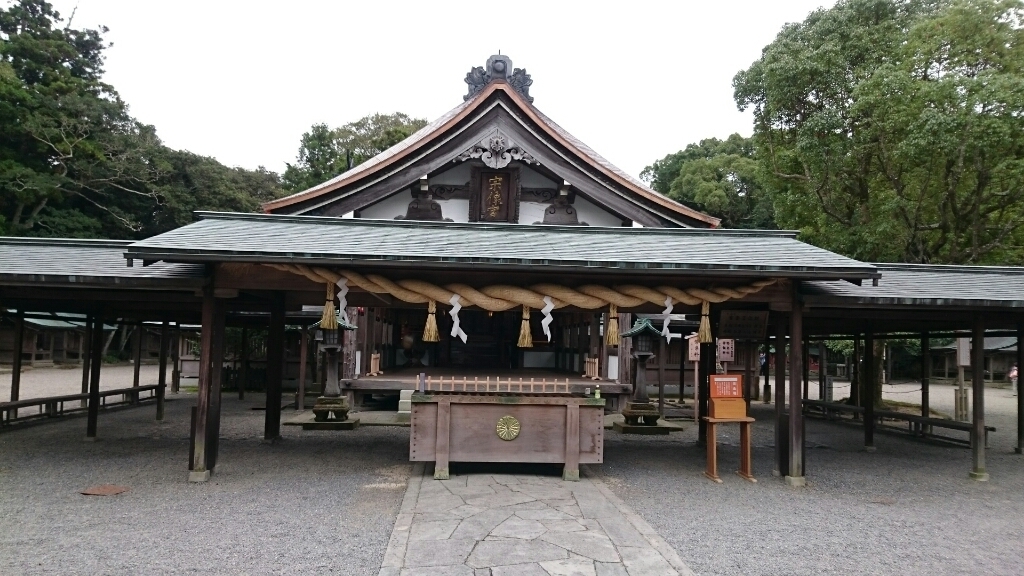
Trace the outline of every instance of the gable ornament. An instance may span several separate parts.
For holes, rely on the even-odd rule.
[[[489,134],[457,156],[454,161],[461,162],[473,159],[481,159],[486,166],[495,169],[507,167],[513,159],[528,164],[538,163],[535,158],[507,136],[504,132],[497,128]]]

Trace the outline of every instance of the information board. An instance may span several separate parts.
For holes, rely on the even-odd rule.
[[[718,361],[723,362],[731,362],[735,361],[735,340],[731,339],[722,338],[717,340],[717,347]]]
[[[698,335],[694,335],[688,338],[688,360],[692,362],[698,362],[700,359],[700,343]]]
[[[710,398],[743,398],[742,387],[742,375],[710,375]]]
[[[768,315],[768,311],[744,311],[728,310],[721,313],[718,330],[718,335],[725,338],[762,341],[765,337]]]

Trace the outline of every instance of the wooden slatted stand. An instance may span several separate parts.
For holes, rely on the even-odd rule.
[[[740,468],[737,472],[738,475],[752,482],[757,482],[752,473],[751,425],[755,420],[749,417],[735,418],[723,418],[703,417],[707,424],[707,466],[704,474],[710,479],[718,483],[722,482],[717,470],[717,451],[716,428],[717,424],[732,423],[740,423]]]

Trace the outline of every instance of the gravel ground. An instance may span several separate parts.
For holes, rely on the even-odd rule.
[[[19,398],[24,399],[81,393],[81,381],[82,373],[81,366],[70,366],[66,368],[59,367],[30,369],[22,371],[19,393]],[[109,390],[128,387],[133,385],[134,367],[130,365],[104,365],[101,370],[100,390]],[[157,365],[145,365],[140,366],[140,385],[157,384],[159,369]],[[12,375],[9,369],[0,375],[0,401],[10,401]],[[167,370],[167,383],[170,384],[170,368]]]
[[[0,432],[0,555],[3,574],[175,574],[199,572],[218,574],[330,573],[360,575],[377,574],[411,469],[408,459],[408,428],[369,427],[346,433],[304,432],[294,427],[283,427],[284,438],[276,444],[261,444],[264,412],[250,409],[263,403],[256,393],[243,403],[225,394],[219,464],[210,482],[200,485],[187,483],[189,410],[196,396],[183,394],[168,400],[166,420],[155,423],[151,406],[101,412],[98,442],[84,443],[85,417],[69,417],[45,423],[18,425]],[[129,486],[131,491],[112,497],[82,496],[77,492],[91,485],[108,483]]]
[[[667,438],[606,435],[603,475],[610,487],[665,538],[695,572],[702,575],[721,574],[1021,574],[1024,567],[1024,456],[1014,454],[1015,404],[1009,390],[986,389],[987,421],[1000,429],[992,435],[987,460],[991,480],[984,484],[967,479],[971,464],[970,449],[914,440],[900,433],[876,432],[877,453],[863,453],[863,429],[850,424],[808,419],[807,488],[794,490],[773,476],[772,406],[754,403],[754,469],[760,481],[755,485],[727,472],[738,466],[738,433],[728,428],[720,430],[719,465],[724,484],[714,484],[703,477],[704,451],[695,446],[696,428],[691,423],[685,432]],[[946,395],[952,412],[952,387],[932,387],[933,407],[943,410]],[[909,384],[892,387],[897,393],[915,387]],[[913,394],[899,394],[898,399],[912,401]]]
[[[152,405],[101,412],[98,443],[84,443],[84,417],[17,425],[0,432],[0,547],[4,574],[37,574],[57,571],[73,574],[163,574],[205,571],[220,574],[320,573],[377,574],[410,472],[407,428],[365,427],[350,433],[308,432],[285,426],[281,443],[261,444],[263,412],[250,409],[263,403],[254,393],[244,402],[225,394],[220,463],[211,481],[203,486],[185,483],[189,410],[195,395],[169,396],[166,421],[153,422]],[[1011,453],[1015,434],[1015,400],[1006,389],[986,389],[987,423],[997,426],[988,455],[989,483],[977,483],[966,478],[972,462],[969,449],[914,440],[902,434],[877,433],[877,453],[862,452],[862,429],[850,424],[808,419],[808,488],[794,490],[772,475],[772,407],[754,403],[756,485],[726,473],[739,462],[736,430],[721,429],[720,470],[725,484],[714,484],[703,477],[704,451],[695,447],[695,426],[666,438],[606,434],[605,465],[593,467],[619,496],[657,530],[697,574],[1020,574],[1024,557],[1024,457]],[[103,482],[128,486],[131,491],[112,497],[82,497],[77,491]],[[934,408],[952,412],[952,386],[932,386]],[[887,397],[912,402],[919,400],[915,383],[887,387]],[[69,371],[35,371],[34,378],[53,372],[56,386]],[[105,368],[105,376],[124,371],[130,385],[131,367]]]

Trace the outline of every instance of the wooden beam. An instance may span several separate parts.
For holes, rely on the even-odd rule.
[[[972,457],[973,466],[969,476],[976,481],[986,481],[990,478],[986,470],[986,460],[984,405],[984,367],[985,351],[984,347],[985,325],[983,318],[978,314],[973,327],[971,359],[973,414],[971,433]]]

